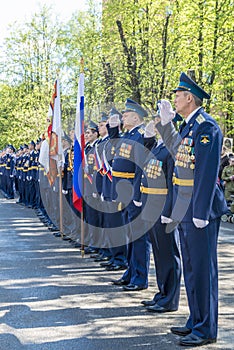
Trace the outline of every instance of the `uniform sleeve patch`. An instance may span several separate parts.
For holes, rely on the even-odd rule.
[[[210,144],[211,140],[211,135],[207,134],[202,134],[204,135],[200,135],[200,144],[205,146]]]

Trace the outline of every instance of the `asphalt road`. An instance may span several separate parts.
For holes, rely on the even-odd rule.
[[[149,289],[143,291],[135,292],[123,292],[121,288],[111,284],[110,280],[121,276],[121,272],[107,272],[87,256],[82,258],[79,250],[72,247],[70,243],[56,237],[45,228],[36,216],[33,210],[19,206],[14,201],[0,198],[0,350],[121,350],[136,350],[140,349],[149,350],[167,350],[182,349],[178,344],[178,337],[170,333],[170,326],[175,325],[184,325],[188,312],[184,286],[182,281],[180,306],[177,312],[166,314],[153,314],[148,312],[141,306],[140,301],[144,299],[151,299],[156,291],[154,271],[152,261],[151,263]],[[202,347],[202,349],[215,349],[230,350],[234,348],[234,224],[223,222],[220,232],[218,251],[219,257],[219,284],[220,288],[219,313],[219,326],[218,343]]]

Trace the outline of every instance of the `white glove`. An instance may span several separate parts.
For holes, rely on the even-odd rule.
[[[206,227],[209,223],[209,221],[207,220],[203,220],[195,218],[193,218],[193,222],[196,227],[198,228],[202,228]]]
[[[100,197],[102,202],[104,202],[104,197],[102,192]]]
[[[156,135],[155,128],[155,122],[152,120],[146,125],[145,130],[144,137],[147,138],[148,138],[152,137]]]
[[[92,193],[93,198],[97,198],[97,193]]]
[[[161,216],[161,223],[163,224],[167,224],[172,222],[174,221],[170,218],[163,216]]]
[[[119,116],[118,114],[113,114],[115,115],[110,116],[109,120],[109,124],[110,128],[112,128],[120,125],[120,121]]]
[[[138,207],[141,207],[142,206],[142,202],[140,202],[133,200],[134,205]]]
[[[64,195],[68,194],[68,191],[66,190],[62,190],[62,192]]]
[[[176,113],[173,110],[170,102],[166,100],[161,100],[161,103],[159,105],[159,110],[161,121],[161,123],[163,126],[167,124],[173,120],[175,116]]]
[[[10,175],[10,178],[13,178],[14,176],[15,175]]]

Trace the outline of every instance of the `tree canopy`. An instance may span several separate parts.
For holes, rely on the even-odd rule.
[[[108,111],[113,105],[121,109],[127,97],[131,97],[147,108],[150,114],[154,114],[157,101],[162,98],[173,100],[172,89],[177,85],[180,73],[195,70],[196,80],[211,96],[211,100],[207,101],[205,108],[219,123],[226,137],[234,137],[234,79],[233,75],[234,57],[234,29],[233,25],[234,5],[231,0],[196,0],[189,2],[182,0],[161,1],[143,0],[104,0],[102,8],[97,6],[97,2],[90,0],[88,12],[76,12],[65,22],[54,15],[52,9],[46,6],[39,8],[37,13],[26,23],[13,23],[7,37],[5,38],[0,59],[0,148],[10,142],[18,146],[22,143],[36,138],[45,131],[48,108],[56,75],[59,74],[61,83],[62,121],[65,130],[73,128],[75,117],[76,99],[80,60],[83,56],[85,63],[85,119],[98,120],[102,111]]]

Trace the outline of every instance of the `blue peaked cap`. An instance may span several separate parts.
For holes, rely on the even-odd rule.
[[[122,119],[122,115],[117,109],[113,107],[113,109],[112,107],[110,111],[109,112],[109,116],[115,115],[119,115],[120,121]]]
[[[147,117],[148,114],[146,110],[136,102],[128,98],[127,99],[125,103],[125,109],[122,113],[130,111],[133,111],[140,115],[142,118]]]
[[[209,99],[210,99],[210,95],[207,93],[198,85],[188,76],[183,72],[182,72],[180,76],[180,81],[178,87],[176,87],[173,91],[173,92],[180,91],[187,91],[193,94],[202,100],[204,99],[202,98]]]
[[[98,132],[98,125],[92,121],[91,120],[88,126],[88,128],[93,130],[97,132]]]
[[[108,116],[105,112],[101,112],[101,117],[100,122],[106,122],[108,120]]]

